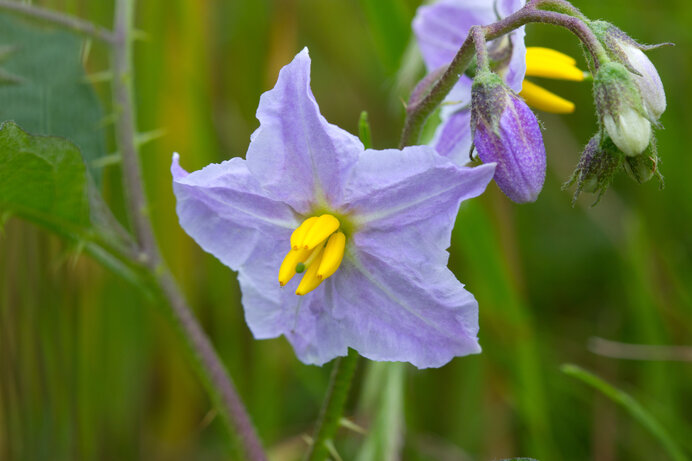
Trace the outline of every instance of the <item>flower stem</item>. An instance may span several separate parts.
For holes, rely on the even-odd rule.
[[[6,10],[54,24],[104,41],[109,43],[113,42],[113,34],[108,30],[92,23],[91,22],[28,4],[5,0],[0,0],[0,10]]]
[[[581,11],[566,0],[530,0],[528,3],[533,7],[540,10],[547,10],[565,14],[576,17],[584,21],[588,19]]]
[[[468,35],[444,73],[432,87],[425,97],[411,101],[406,110],[406,118],[400,141],[399,149],[417,142],[424,123],[430,114],[440,105],[469,65],[473,57],[474,43],[473,35],[481,33],[476,29],[481,29],[485,36],[485,40],[493,40],[529,23],[538,23],[551,24],[563,27],[569,30],[577,36],[585,46],[593,60],[594,70],[598,68],[600,62],[609,59],[603,46],[582,18],[559,12],[539,9],[536,7],[550,4],[555,5],[559,4],[566,9],[567,2],[560,2],[556,0],[537,0],[528,3],[521,9],[495,23],[483,27],[475,26],[471,28]]]
[[[319,418],[312,444],[305,457],[305,461],[324,461],[328,455],[328,445],[334,437],[343,412],[359,357],[356,351],[350,349],[347,356],[336,359],[331,377],[328,391]]]
[[[147,204],[142,182],[135,136],[135,115],[133,99],[132,39],[135,0],[116,0],[113,45],[113,68],[114,72],[113,89],[114,104],[118,111],[116,135],[123,159],[123,178],[129,210],[131,214],[140,251],[138,258],[151,272],[165,301],[164,305],[170,308],[168,312],[188,351],[199,375],[228,428],[242,459],[254,461],[265,461],[267,458],[228,372],[186,302],[172,275],[161,257],[148,215]]]

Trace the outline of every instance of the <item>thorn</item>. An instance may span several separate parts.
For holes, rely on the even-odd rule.
[[[142,30],[136,29],[132,31],[131,37],[133,41],[141,41],[146,42],[150,40],[150,35],[146,32]]]
[[[96,159],[91,162],[91,166],[94,168],[105,168],[103,167],[119,164],[122,160],[122,156],[120,152],[115,152]]]
[[[108,126],[112,125],[116,123],[118,116],[114,113],[104,116],[99,123],[99,127],[104,128]]]
[[[324,444],[327,449],[332,457],[337,461],[343,461],[343,460],[337,451],[331,439],[327,439],[329,440],[325,440]]]
[[[110,71],[104,71],[86,75],[83,80],[87,83],[93,84],[98,83],[111,81],[113,78],[113,73]]]
[[[135,142],[137,146],[141,146],[158,139],[162,137],[167,133],[166,129],[158,129],[146,132],[141,133],[137,133],[135,137]]]
[[[360,434],[365,435],[367,434],[367,431],[362,427],[350,420],[342,417],[339,421],[339,425],[347,429]]]
[[[211,424],[218,414],[217,410],[215,408],[211,408],[205,415],[200,422],[198,426],[198,430],[201,431],[207,427]]]

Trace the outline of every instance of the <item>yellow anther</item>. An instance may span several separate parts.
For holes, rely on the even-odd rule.
[[[522,89],[519,94],[525,101],[528,105],[537,109],[547,112],[557,113],[561,114],[574,112],[575,108],[575,104],[543,88],[524,79]]]
[[[541,56],[537,56],[530,58],[527,55],[526,64],[526,75],[531,76],[576,81],[583,81],[585,77],[584,72],[575,66],[560,61],[556,61]]]
[[[308,231],[302,243],[303,249],[312,249],[328,238],[333,233],[339,228],[340,224],[339,220],[333,216],[328,214],[324,214],[319,217]]]
[[[319,217],[311,217],[304,221],[299,227],[295,229],[291,236],[290,240],[291,246],[294,250],[298,250],[302,246],[305,236],[317,221]]]
[[[549,48],[541,47],[526,47],[526,58],[527,60],[539,57],[543,57],[551,60],[554,62],[561,62],[570,65],[576,65],[576,60],[570,56],[553,49]]]
[[[310,255],[311,251],[302,249],[296,250],[291,249],[284,259],[280,267],[278,280],[280,285],[283,286],[289,282],[296,273],[296,265],[301,262],[304,262]]]
[[[322,258],[324,246],[322,246],[316,250],[317,253],[315,258],[309,266],[300,282],[295,294],[301,296],[306,294],[312,291],[319,286],[322,280],[317,277],[317,274]]]
[[[319,280],[324,280],[334,274],[339,267],[343,259],[346,239],[344,233],[340,232],[336,232],[329,237],[316,275]]]

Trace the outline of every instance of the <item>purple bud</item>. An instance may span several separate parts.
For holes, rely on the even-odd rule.
[[[517,203],[535,202],[543,186],[546,169],[546,156],[539,124],[535,116],[523,100],[506,87],[498,75],[488,72],[480,72],[474,81],[472,93],[472,125],[474,143],[480,159],[485,163],[497,162],[494,178],[501,190],[513,201]]]

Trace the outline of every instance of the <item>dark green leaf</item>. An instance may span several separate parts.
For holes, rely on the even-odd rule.
[[[40,216],[45,219],[64,225],[81,227],[88,226],[89,222],[85,167],[78,148],[67,140],[55,137],[32,136],[25,132],[12,122],[5,122],[0,128],[0,210]]]
[[[11,16],[0,15],[0,121],[12,120],[32,133],[42,135],[55,135],[67,138],[78,146],[88,166],[106,153],[101,123],[102,114],[99,102],[92,88],[88,83],[80,58],[81,40],[69,32],[44,29]],[[97,180],[100,176],[95,169],[92,173]]]

